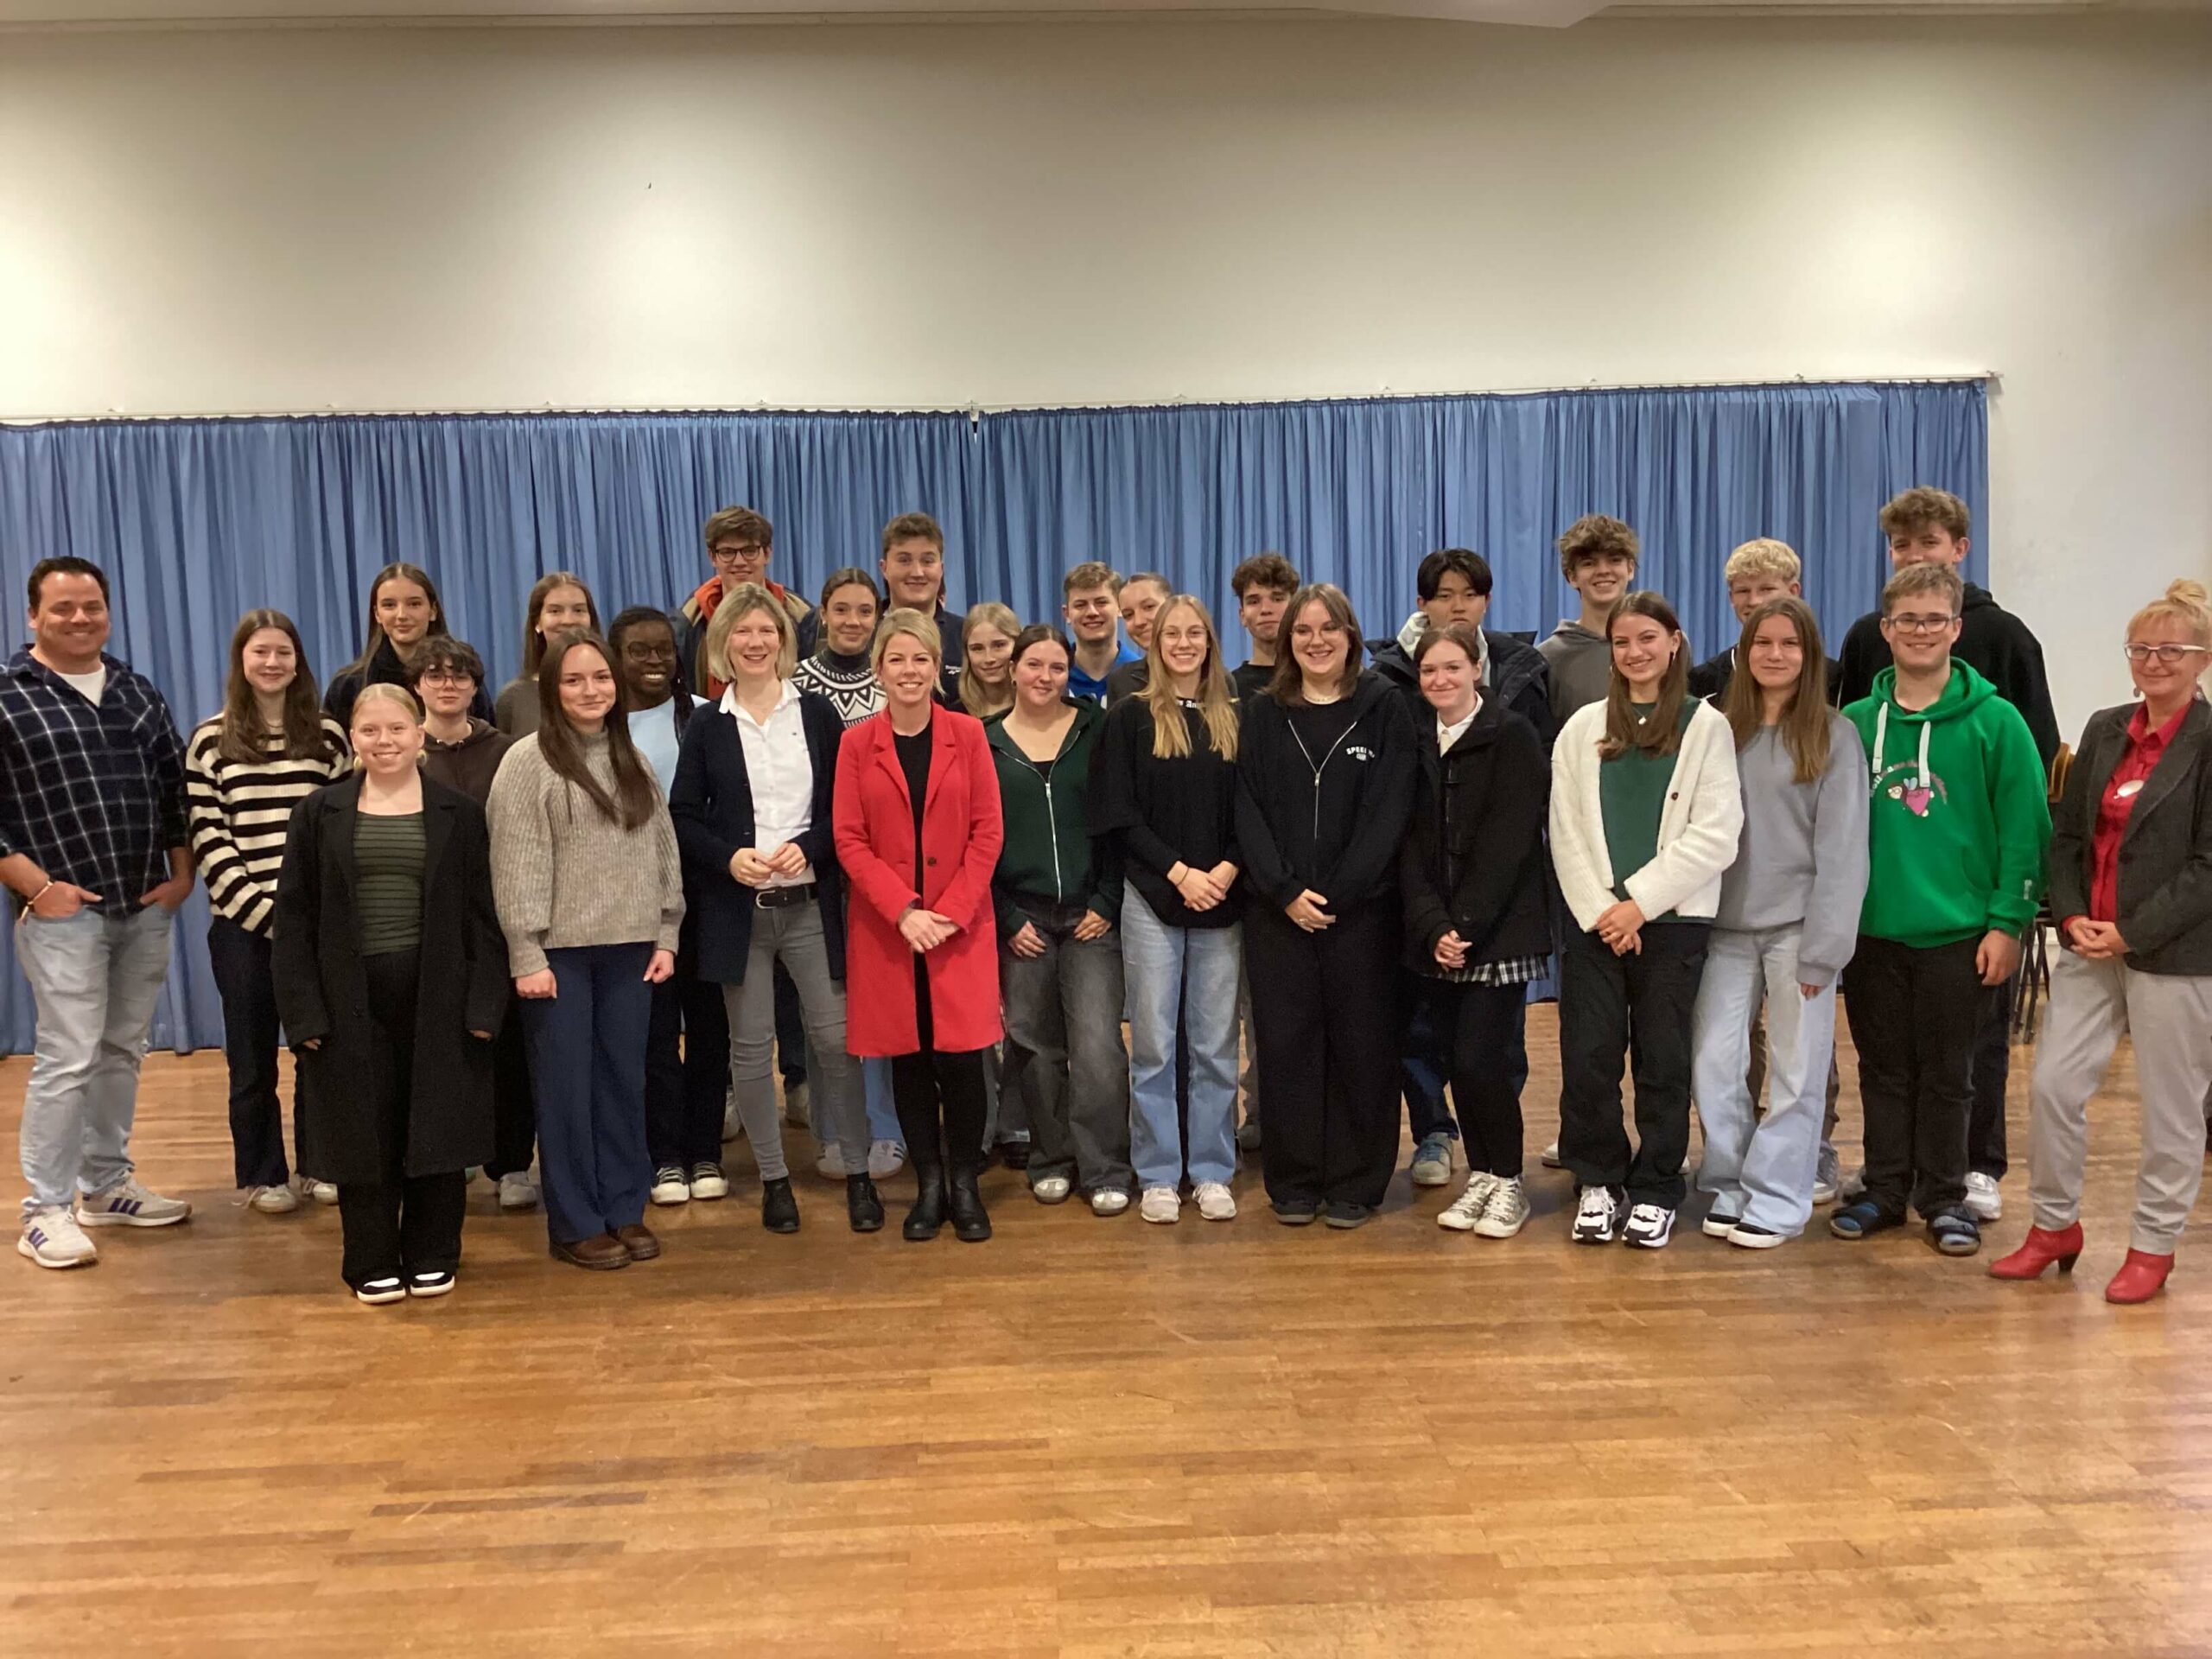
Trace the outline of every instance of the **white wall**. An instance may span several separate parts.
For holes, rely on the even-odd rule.
[[[2212,35],[2202,18],[1599,22],[1561,33],[1389,22],[790,28],[0,35],[0,415],[741,404],[905,406],[1249,397],[1755,378],[2001,371],[1993,432],[1993,584],[2044,635],[2066,724],[2125,687],[2113,647],[2125,614],[2175,573],[2212,574]]]

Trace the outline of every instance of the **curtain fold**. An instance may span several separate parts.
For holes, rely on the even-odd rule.
[[[951,602],[1001,597],[1027,618],[1058,616],[1060,573],[1084,558],[1161,571],[1212,607],[1232,661],[1244,654],[1228,577],[1240,559],[1268,547],[1347,590],[1370,638],[1394,632],[1413,606],[1413,569],[1435,546],[1471,545],[1496,569],[1495,625],[1541,634],[1571,607],[1552,543],[1581,512],[1611,511],[1638,527],[1645,550],[1640,581],[1673,594],[1700,656],[1734,635],[1718,573],[1729,549],[1749,536],[1780,535],[1808,557],[1807,595],[1834,636],[1872,604],[1886,567],[1873,516],[1889,493],[1919,482],[1960,493],[1976,515],[1970,575],[1986,569],[1987,429],[1985,386],[1962,382],[1656,390],[968,414],[765,414],[380,416],[86,423],[0,429],[0,578],[18,595],[38,558],[70,552],[100,563],[115,587],[114,651],[162,687],[183,731],[220,705],[231,629],[244,609],[270,604],[295,617],[322,681],[360,649],[367,578],[394,559],[423,564],[438,582],[450,626],[482,652],[495,687],[518,667],[524,597],[544,570],[572,569],[590,582],[604,617],[632,602],[674,607],[708,573],[697,531],[708,512],[736,501],[756,506],[777,525],[772,574],[810,601],[831,569],[876,564],[881,524],[899,511],[926,510],[945,527]],[[220,1045],[221,1014],[206,961],[204,899],[185,910],[153,1040],[180,1050]],[[0,1052],[29,1049],[35,1013],[10,945],[0,947]]]

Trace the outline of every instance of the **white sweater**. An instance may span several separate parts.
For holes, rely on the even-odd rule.
[[[1616,900],[1614,887],[1621,885],[1649,919],[1671,912],[1686,919],[1711,918],[1718,910],[1724,874],[1736,857],[1743,817],[1732,732],[1726,719],[1707,703],[1696,702],[1681,739],[1658,831],[1655,857],[1622,880],[1613,872],[1604,830],[1598,745],[1605,734],[1606,704],[1602,699],[1576,710],[1562,728],[1554,749],[1549,817],[1552,857],[1563,894],[1579,925],[1586,931]]]

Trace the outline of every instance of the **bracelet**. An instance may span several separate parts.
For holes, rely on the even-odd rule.
[[[43,897],[44,893],[58,884],[56,880],[49,879],[44,886],[26,901],[26,909],[34,909],[37,902]]]

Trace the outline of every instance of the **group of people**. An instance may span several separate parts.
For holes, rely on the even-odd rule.
[[[2139,1301],[2162,1285],[2200,1177],[2212,1071],[2212,719],[2197,689],[2212,640],[2205,591],[2181,582],[2134,617],[2125,645],[2137,699],[2090,721],[2052,819],[2046,787],[2059,740],[2033,635],[1960,573],[1970,525],[1956,497],[1916,488],[1881,511],[1894,574],[1832,661],[1787,545],[1746,542],[1725,567],[1739,639],[1698,664],[1665,597],[1635,587],[1638,539],[1618,518],[1586,516],[1558,540],[1580,612],[1539,644],[1486,626],[1492,572],[1466,549],[1428,555],[1405,626],[1368,643],[1344,593],[1263,552],[1232,575],[1249,657],[1232,669],[1208,607],[1162,577],[1085,563],[1066,574],[1060,621],[945,605],[943,534],[920,512],[887,525],[877,569],[839,569],[810,605],[772,578],[772,526],[741,506],[706,522],[711,574],[677,608],[601,612],[582,579],[555,571],[530,592],[519,674],[494,694],[423,569],[394,563],[371,583],[365,650],[318,694],[296,627],[271,609],[238,621],[224,707],[181,741],[158,691],[106,652],[107,578],[82,558],[48,558],[29,580],[30,641],[0,672],[0,861],[40,1021],[22,1116],[23,1255],[54,1268],[97,1259],[86,1227],[173,1225],[191,1210],[138,1181],[128,1152],[137,1071],[179,904],[204,879],[226,1032],[236,1180],[256,1211],[340,1207],[345,1284],[371,1304],[447,1294],[459,1272],[467,1180],[480,1169],[508,1211],[543,1207],[554,1257],[610,1270],[658,1255],[648,1208],[727,1197],[723,1138],[750,1141],[765,1229],[800,1227],[784,1129],[804,1124],[857,1233],[886,1226],[878,1179],[912,1166],[906,1239],[990,1236],[979,1173],[1001,1155],[1042,1204],[1229,1222],[1239,1153],[1257,1154],[1276,1220],[1356,1229],[1382,1205],[1410,1119],[1416,1185],[1465,1181],[1438,1224],[1495,1239],[1524,1227],[1524,1010],[1539,981],[1558,988],[1560,1135],[1541,1156],[1573,1177],[1573,1241],[1662,1249],[1686,1200],[1692,1102],[1703,1124],[1704,1232],[1751,1249],[1797,1237],[1825,1202],[1834,1236],[1863,1240],[1919,1217],[1937,1250],[1967,1256],[1999,1209],[2012,990],[2047,886],[2062,944],[2034,1087],[2034,1227],[1991,1271],[2019,1279],[2077,1259],[2086,1108],[2123,1029],[2135,1042],[2144,1148],[2133,1247],[2109,1296]],[[1834,1147],[1839,988],[1858,1055],[1866,1160],[1845,1181]],[[297,1057],[292,1156],[282,1136],[278,1046]]]

